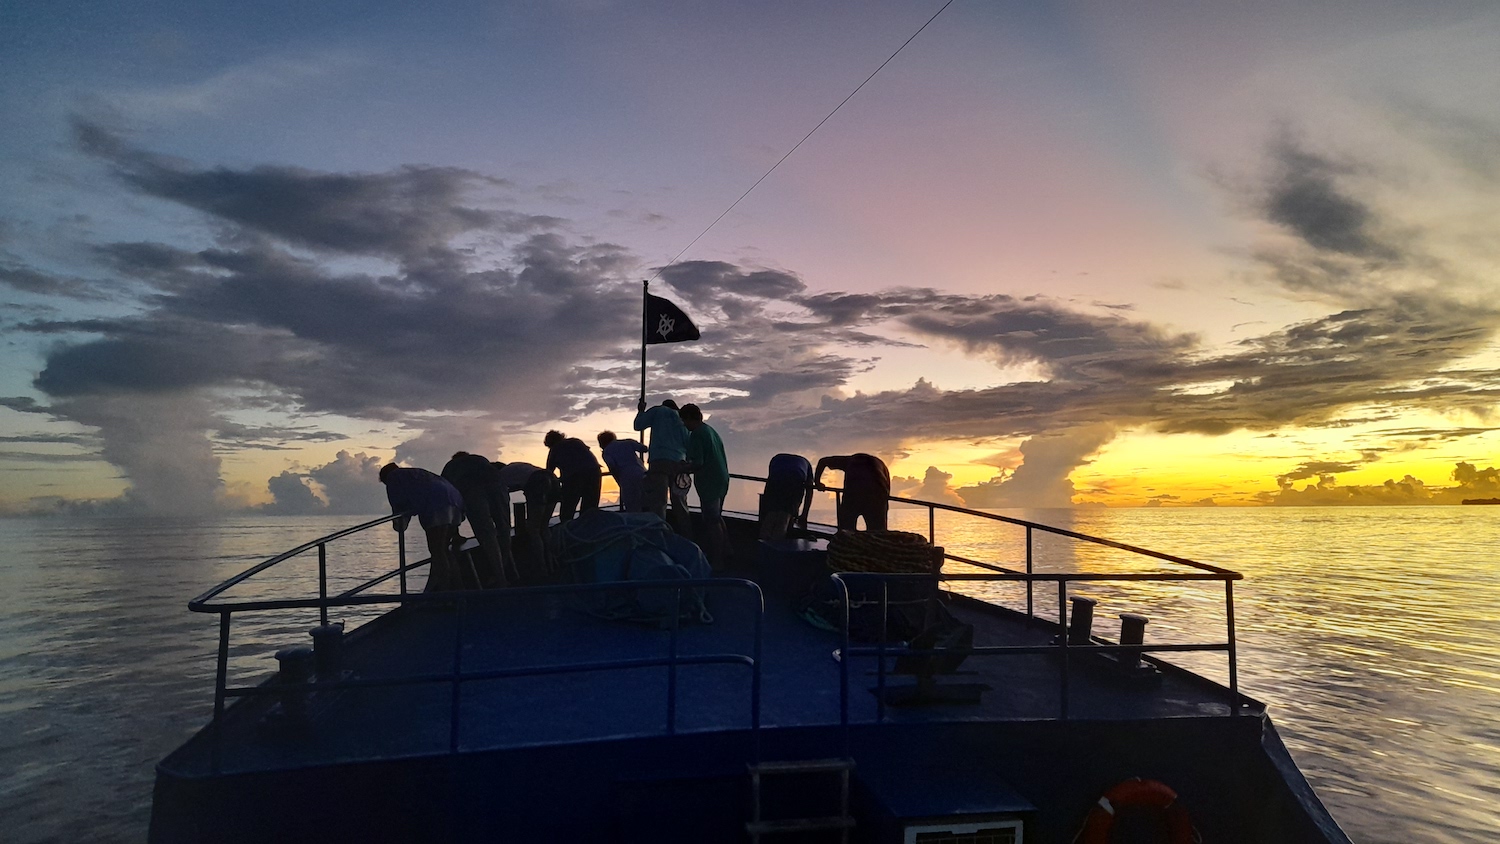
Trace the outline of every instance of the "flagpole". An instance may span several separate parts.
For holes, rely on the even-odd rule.
[[[649,305],[648,304],[648,296],[649,280],[643,280],[643,309],[641,343],[641,376],[640,401],[644,402],[646,398],[646,351],[648,332],[647,322]]]

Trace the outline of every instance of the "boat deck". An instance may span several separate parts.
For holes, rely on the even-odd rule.
[[[449,675],[458,652],[463,673],[668,657],[672,633],[659,627],[595,617],[579,608],[577,595],[472,592],[462,601],[408,605],[375,620],[346,639],[344,661],[350,680]],[[267,716],[275,697],[256,695],[230,707],[218,731],[207,729],[161,763],[181,776],[270,770],[448,753],[454,714],[453,683],[438,680],[418,685],[337,689],[314,693],[308,727],[298,730]],[[669,730],[669,668],[650,667],[465,680],[458,695],[456,747],[461,752],[664,735]],[[766,594],[761,643],[761,723],[764,729],[838,725],[841,717],[840,634],[816,628],[801,618],[785,595]],[[888,723],[1048,720],[1060,717],[1060,661],[1053,653],[972,657],[942,682],[988,685],[980,703],[884,707]],[[1227,689],[1184,672],[1166,670],[1157,682],[1129,682],[1097,659],[1078,654],[1068,660],[1068,718],[1134,720],[1230,715]],[[751,726],[752,673],[744,664],[678,665],[674,730],[679,733],[746,729]],[[678,655],[752,654],[759,593],[744,587],[712,590],[707,599],[713,623],[684,623],[678,633]],[[1046,646],[1053,640],[1055,627],[971,599],[955,598],[949,607],[960,620],[975,625],[974,646]],[[874,658],[855,658],[850,667],[848,711],[852,724],[871,723],[879,716]],[[888,685],[910,684],[913,678],[887,675]],[[1240,712],[1257,714],[1261,707],[1251,701]]]

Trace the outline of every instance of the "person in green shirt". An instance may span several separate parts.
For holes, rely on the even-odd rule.
[[[722,571],[727,564],[728,544],[727,529],[722,516],[723,504],[728,492],[730,478],[723,444],[717,432],[703,421],[701,409],[694,404],[686,404],[680,410],[680,416],[689,433],[686,451],[686,458],[695,479],[706,536],[705,552],[714,571]]]

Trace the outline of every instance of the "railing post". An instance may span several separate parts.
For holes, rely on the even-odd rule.
[[[764,596],[757,585],[754,594],[758,600],[755,614],[752,677],[751,723],[754,738],[753,761],[758,763],[761,758],[760,730],[761,720],[760,704],[761,704],[762,627],[764,618]]]
[[[929,505],[929,537],[928,535],[929,544],[936,545],[935,538],[935,516],[936,508]]]
[[[462,653],[462,643],[463,625],[465,617],[466,599],[461,595],[456,598],[455,607],[453,651],[451,679],[450,732],[449,753],[456,753],[458,749],[461,701]]]
[[[1226,608],[1229,672],[1229,685],[1231,697],[1230,706],[1230,714],[1238,714],[1240,710],[1239,697],[1237,681],[1237,651],[1234,616],[1233,587],[1233,579],[1225,578],[1226,594]]]
[[[405,531],[398,531],[398,566],[400,589],[400,594],[404,597],[407,593],[406,560]]]
[[[1059,688],[1060,720],[1068,720],[1069,674],[1069,638],[1067,634],[1066,610],[1067,604],[1066,593],[1068,580],[1064,577],[1058,581],[1058,609],[1060,652],[1060,683]]]
[[[1032,578],[1033,572],[1033,528],[1028,524],[1025,529],[1026,549],[1026,567],[1027,579],[1026,584],[1027,606],[1027,619],[1034,618],[1034,584]]]
[[[674,587],[674,610],[670,628],[669,645],[667,719],[667,730],[669,735],[675,735],[678,669],[678,653],[681,611],[682,586]]]
[[[318,551],[320,611],[320,623],[326,626],[328,622],[327,591],[327,567],[326,544],[320,542],[317,547]]]
[[[842,613],[840,662],[840,720],[843,735],[845,755],[847,755],[849,744],[849,706],[848,706],[850,647],[850,597],[847,584],[841,576],[833,575],[833,579],[838,583],[842,596]]]
[[[230,625],[232,612],[228,610],[220,610],[219,647],[217,657],[213,725],[213,737],[211,757],[211,770],[215,773],[219,772],[220,765],[222,718],[225,706],[225,696],[227,684],[227,668]]]
[[[877,645],[878,668],[877,673],[877,723],[883,723],[886,701],[886,641],[888,637],[889,597],[888,582],[883,576],[880,580],[882,590],[880,635]]]

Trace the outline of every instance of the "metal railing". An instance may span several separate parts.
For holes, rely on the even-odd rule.
[[[189,603],[191,611],[220,615],[214,708],[214,767],[218,766],[218,735],[227,699],[282,693],[286,688],[272,684],[238,687],[227,685],[231,623],[234,613],[317,608],[321,624],[327,625],[329,608],[438,601],[458,602],[453,662],[449,671],[394,678],[336,680],[316,683],[317,691],[446,683],[453,689],[449,752],[458,751],[459,693],[465,683],[514,677],[595,671],[664,668],[668,670],[667,731],[676,730],[677,668],[683,665],[726,663],[746,665],[752,673],[750,715],[758,749],[760,720],[761,647],[764,601],[758,585],[750,581],[722,578],[700,581],[603,583],[428,594],[408,592],[406,573],[429,564],[427,560],[407,564],[404,531],[398,531],[397,567],[330,598],[328,591],[328,545],[342,538],[392,522],[409,514],[383,517],[320,537],[269,559],[212,588]],[[1243,578],[1237,572],[1184,558],[1040,523],[941,503],[890,495],[890,501],[928,509],[928,542],[939,547],[935,512],[941,510],[1024,528],[1025,571],[943,552],[944,559],[979,568],[985,574],[899,575],[950,582],[1023,582],[1026,588],[1026,618],[1036,619],[1034,588],[1037,583],[1057,584],[1059,638],[1053,645],[1001,646],[930,651],[881,644],[871,647],[851,647],[849,640],[847,578],[872,576],[846,573],[834,577],[844,598],[845,619],[841,657],[841,722],[848,727],[848,665],[852,657],[876,657],[881,691],[877,720],[884,720],[886,660],[896,656],[995,656],[1052,653],[1059,654],[1060,718],[1068,718],[1068,661],[1071,653],[1226,652],[1228,662],[1230,711],[1237,714],[1240,704],[1234,619],[1233,582]],[[679,605],[683,588],[751,589],[756,606],[752,654],[678,654],[679,624],[674,616],[666,657],[465,671],[462,664],[463,615],[471,604],[546,594],[581,594],[622,589],[675,589]],[[1112,644],[1095,636],[1086,644],[1068,642],[1068,584],[1083,581],[1223,581],[1225,590],[1226,641],[1188,644]],[[1038,531],[1191,568],[1193,572],[1115,573],[1036,573],[1033,537]],[[274,567],[315,549],[318,557],[318,597],[221,602],[213,601],[229,590]],[[363,594],[372,588],[399,577],[399,594]],[[763,483],[765,478],[731,473],[732,479]],[[841,494],[839,487],[819,486],[823,490]],[[882,585],[882,601],[888,601],[888,587]]]
[[[1139,575],[1125,574],[906,574],[847,572],[832,574],[841,594],[843,618],[840,669],[841,695],[841,725],[848,727],[849,664],[853,657],[874,657],[877,661],[877,723],[885,719],[888,659],[906,657],[1002,657],[1052,654],[1058,656],[1058,719],[1069,719],[1069,662],[1071,654],[1116,654],[1138,658],[1148,653],[1185,652],[1226,652],[1229,665],[1229,681],[1226,704],[1231,715],[1238,715],[1245,700],[1238,691],[1232,607],[1228,612],[1227,641],[1180,644],[1112,643],[1091,635],[1087,644],[1071,642],[1067,617],[1067,589],[1069,582],[1125,580],[1216,580],[1222,576],[1214,574]],[[1056,623],[1058,632],[1052,643],[1037,645],[1007,645],[933,649],[913,648],[900,644],[888,644],[884,621],[889,609],[889,585],[892,581],[971,582],[1015,581],[1019,580],[1056,582],[1058,590],[1059,611]],[[851,598],[849,580],[872,579],[880,581],[882,625],[878,642],[872,646],[856,647],[851,644]],[[1226,600],[1232,606],[1232,593]]]
[[[408,593],[405,573],[429,564],[429,560],[406,564],[404,531],[398,531],[398,562],[395,570],[369,580],[332,598],[328,596],[328,545],[334,541],[396,520],[402,515],[393,515],[350,527],[303,544],[256,565],[205,592],[189,603],[190,611],[220,615],[210,757],[212,772],[220,771],[223,721],[227,700],[260,696],[332,692],[354,689],[391,688],[428,684],[449,684],[451,691],[448,753],[459,752],[461,690],[465,683],[512,678],[607,671],[665,668],[667,672],[666,732],[677,733],[678,672],[681,666],[722,664],[741,665],[750,670],[749,719],[754,758],[759,759],[764,596],[756,582],[730,578],[665,581],[632,581],[432,593]],[[232,616],[241,613],[317,608],[321,624],[327,625],[330,607],[421,604],[430,602],[449,604],[455,607],[453,656],[449,671],[380,678],[319,679],[316,683],[289,686],[273,681],[251,686],[229,686],[228,669]],[[547,664],[469,671],[462,664],[465,615],[472,604],[532,599],[547,595],[575,596],[624,590],[632,592],[670,590],[674,593],[666,656]],[[679,649],[683,590],[748,591],[752,604],[753,625],[750,653],[681,654]],[[213,602],[216,597],[262,573],[315,548],[318,554],[318,597]],[[360,594],[399,575],[400,594]]]
[[[1028,520],[953,505],[891,495],[888,501],[927,508],[928,543],[940,549],[935,515],[939,510],[1024,528],[1025,570],[1021,571],[943,551],[943,559],[985,570],[986,574],[886,575],[843,573],[834,576],[844,600],[843,649],[841,653],[841,718],[847,728],[848,656],[877,656],[880,694],[877,720],[884,719],[884,690],[887,658],[895,656],[975,655],[994,656],[1051,653],[1059,654],[1060,718],[1068,718],[1068,660],[1071,653],[1225,652],[1227,661],[1229,710],[1238,715],[1243,698],[1239,693],[1233,583],[1244,578],[1240,573],[1194,560]],[[899,648],[884,644],[851,650],[849,640],[849,595],[846,576],[899,578],[924,578],[947,582],[1023,582],[1026,590],[1026,618],[1037,619],[1034,589],[1037,583],[1057,583],[1059,636],[1056,644],[1036,646],[1002,646],[936,651]],[[1221,581],[1224,585],[1225,641],[1181,644],[1113,644],[1093,636],[1088,645],[1068,642],[1068,584],[1076,582],[1107,582],[1112,581]],[[1194,572],[1108,573],[1038,573],[1035,569],[1035,534],[1039,532],[1191,568]],[[731,473],[731,479],[765,483],[762,477]],[[816,489],[840,495],[843,489],[820,484]],[[888,601],[888,589],[882,584],[883,601]]]

